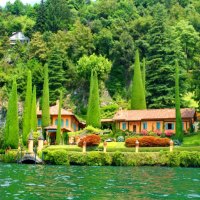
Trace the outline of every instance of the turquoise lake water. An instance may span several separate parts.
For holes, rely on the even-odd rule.
[[[0,200],[41,200],[51,199],[54,200],[60,200],[67,199],[72,200],[76,199],[91,200],[96,200],[100,199],[105,200],[123,200],[142,199],[146,200],[155,199],[176,199],[180,200],[185,199],[200,199],[200,168],[178,168],[156,167],[99,167],[77,166],[60,166],[38,165],[5,164],[1,163],[0,162]]]

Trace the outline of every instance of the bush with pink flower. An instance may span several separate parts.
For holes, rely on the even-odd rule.
[[[148,135],[148,131],[146,129],[142,129],[144,130],[141,130],[141,135],[146,136]]]
[[[171,137],[174,133],[174,131],[172,130],[165,130],[165,132],[164,132],[166,137]]]
[[[157,129],[154,131],[157,136],[161,136],[162,133],[161,130]]]

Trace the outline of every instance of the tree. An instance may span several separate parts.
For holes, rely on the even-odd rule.
[[[144,93],[146,94],[146,62],[144,57],[143,61],[142,72],[142,80],[144,89]],[[147,95],[145,95],[145,96],[146,96]]]
[[[49,59],[48,59],[49,77],[49,88],[50,100],[51,102],[55,102],[56,101],[56,97],[59,96],[60,92],[60,90],[64,90],[65,88],[63,87],[65,79],[63,67],[63,63],[62,52],[57,46],[55,46],[50,53]]]
[[[62,102],[62,91],[60,91],[60,98],[59,103],[58,118],[57,124],[56,139],[56,143],[57,145],[61,144],[61,116]]]
[[[34,27],[36,31],[39,31],[40,33],[44,33],[46,29],[46,9],[45,5],[44,0],[41,0],[41,2],[37,12],[37,15],[35,27]]]
[[[50,122],[50,118],[49,105],[49,88],[48,71],[48,67],[46,64],[44,71],[44,81],[43,88],[42,105],[42,125],[43,131],[46,126],[49,126]]]
[[[32,98],[31,100],[32,94],[32,78],[31,71],[28,71],[27,80],[26,93],[24,105],[23,120],[23,143],[26,144],[27,142],[28,136],[31,130],[31,125],[30,121],[31,117],[31,104]]]
[[[33,131],[37,131],[37,109],[36,94],[36,88],[34,85],[32,96],[32,101],[31,112],[31,116],[30,120],[31,122],[30,121],[31,125],[31,130]]]
[[[12,89],[9,97],[7,114],[6,118],[5,135],[5,147],[10,147],[16,149],[17,149],[19,140],[19,129],[18,116],[17,93],[17,86],[15,78],[13,81]]]
[[[135,56],[134,74],[132,84],[132,88],[131,105],[131,109],[138,110],[142,109],[146,109],[146,104],[145,95],[144,86],[142,81],[142,77],[140,67],[139,52],[137,49]]]
[[[98,82],[97,73],[96,71],[92,72],[94,71],[91,72],[90,87],[90,92],[88,106],[87,113],[87,117],[86,124],[89,125],[90,125],[96,128],[100,128],[101,126],[100,112],[99,97],[99,93]]]
[[[183,132],[182,121],[180,107],[180,103],[179,86],[179,68],[178,63],[176,60],[176,65],[175,82],[175,99],[176,115],[176,133],[175,137],[181,142],[183,141]]]
[[[72,20],[72,12],[71,12],[67,3],[67,1],[63,0],[47,0],[46,3],[46,23],[47,31],[57,32],[59,30],[65,30],[69,28],[69,25]]]

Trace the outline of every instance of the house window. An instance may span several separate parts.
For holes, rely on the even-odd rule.
[[[159,130],[160,130],[160,122],[156,122],[156,129]]]
[[[75,132],[76,130],[76,124],[73,124],[73,128]]]
[[[65,126],[64,125],[64,122],[62,118],[61,120],[61,127]]]
[[[126,127],[126,122],[123,122],[122,125],[122,129],[124,130],[128,129]]]
[[[165,126],[165,130],[174,130],[174,123],[166,123]]]
[[[65,126],[64,125],[64,122],[62,118],[61,120],[61,127]],[[58,123],[58,119],[55,120],[55,124],[57,127]]]
[[[42,122],[41,118],[38,118],[38,127],[41,127],[42,126]]]
[[[69,125],[69,121],[70,120],[66,119],[66,127],[70,126]]]
[[[143,122],[143,129],[145,129],[146,131],[147,127],[147,122]]]

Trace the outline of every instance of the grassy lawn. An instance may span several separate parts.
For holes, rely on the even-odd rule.
[[[200,133],[199,133],[196,135],[185,137],[184,138],[183,145],[181,146],[200,146]]]
[[[125,147],[124,142],[108,142],[107,145],[107,152],[117,152],[115,151],[124,152],[135,152],[135,148],[129,148]],[[82,152],[82,148],[81,148],[76,145],[54,145],[46,147],[46,150],[64,150],[69,151]],[[176,146],[174,147],[174,151],[200,151],[200,145],[192,145],[194,146],[188,145],[190,146],[185,145],[181,146]],[[140,147],[139,150],[141,152],[156,152],[169,151],[169,147]],[[87,148],[88,151],[102,151],[103,149],[103,143],[102,143],[97,147]],[[192,137],[196,138],[197,135],[194,136],[188,137],[187,136],[186,140],[190,138],[190,141]],[[198,134],[197,141],[199,136]]]

